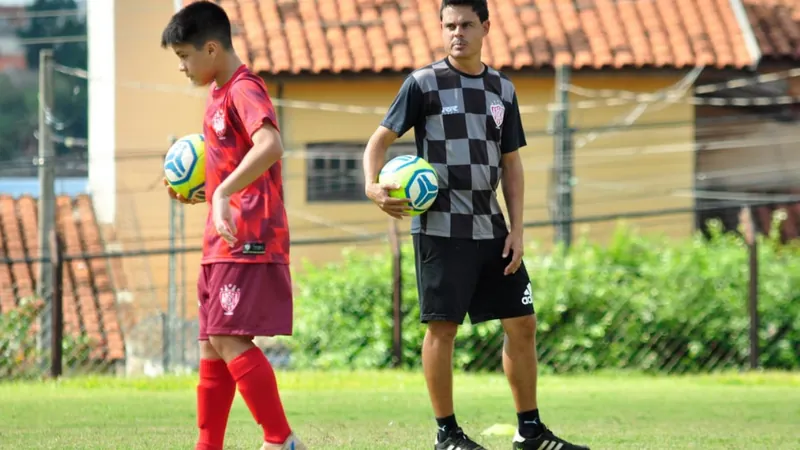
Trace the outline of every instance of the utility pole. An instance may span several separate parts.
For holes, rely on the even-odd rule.
[[[569,106],[568,89],[570,82],[570,66],[563,65],[556,68],[555,103],[559,106],[555,116],[554,139],[554,159],[556,180],[555,243],[562,242],[567,248],[571,245],[572,235],[573,201],[572,196],[573,166],[574,158],[573,154],[572,131],[570,127],[568,111]]]
[[[50,130],[53,119],[53,50],[44,48],[40,53],[39,76],[38,155],[39,198],[38,203],[38,245],[40,253],[37,289],[37,296],[44,302],[46,313],[41,316],[42,321],[39,334],[41,346],[45,349],[49,342],[48,335],[51,329],[49,309],[53,307],[52,302],[53,283],[51,266],[50,241],[51,233],[55,228],[55,152]],[[48,358],[43,362],[47,364]]]

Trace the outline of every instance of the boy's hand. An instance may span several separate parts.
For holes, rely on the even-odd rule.
[[[173,190],[173,189],[169,184],[167,179],[163,177],[163,183],[167,190],[168,194],[171,198],[180,202],[184,204],[193,204],[200,203],[200,201],[192,199],[193,200],[187,199]]]
[[[212,204],[213,218],[215,228],[217,232],[228,245],[232,247],[238,242],[236,236],[237,230],[232,216],[230,204],[231,200],[230,197],[223,195],[221,189],[217,189],[214,193]]]

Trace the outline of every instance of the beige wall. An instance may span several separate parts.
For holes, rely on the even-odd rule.
[[[203,90],[185,90],[186,80],[178,71],[175,56],[158,48],[160,32],[172,12],[172,2],[142,0],[138,2],[118,2],[117,125],[118,191],[117,233],[124,249],[156,249],[168,246],[169,204],[159,182],[161,174],[161,156],[168,146],[168,136],[201,131]],[[592,215],[691,206],[692,199],[677,192],[691,187],[692,168],[693,108],[687,105],[653,105],[636,122],[683,122],[681,126],[603,133],[576,150],[575,216],[583,217]],[[380,121],[381,115],[334,112],[284,107],[282,126],[289,155],[285,166],[287,203],[294,238],[315,238],[385,231],[389,220],[368,203],[305,204],[305,174],[304,144],[310,142],[352,141],[364,143]],[[399,77],[329,81],[297,81],[284,84],[283,94],[286,99],[381,107],[389,105],[403,78]],[[529,146],[523,151],[526,174],[525,220],[548,220],[547,189],[553,150],[552,137],[539,136],[548,126],[547,112],[524,114],[523,121],[529,134]],[[125,259],[126,272],[136,290],[137,301],[155,306],[166,304],[167,256]],[[575,76],[572,82],[589,88],[622,89],[651,92],[677,82],[677,77]],[[514,77],[522,106],[542,106],[554,99],[552,78]],[[573,125],[582,128],[606,125],[629,113],[636,105],[617,107],[587,108],[570,111]],[[692,230],[692,215],[685,215],[634,221],[650,232],[664,232],[676,236],[685,236]],[[322,262],[339,257],[342,245],[293,246],[295,268],[304,258]],[[199,245],[206,212],[205,205],[186,207],[186,245]],[[187,259],[188,275],[187,294],[190,315],[194,313],[195,275],[199,254],[190,254]],[[586,228],[593,239],[606,239],[613,225],[596,223],[590,227],[576,226],[575,234]],[[553,231],[548,227],[527,229],[526,239],[537,239],[549,245]],[[386,243],[357,244],[364,251],[384,250]],[[154,90],[151,84],[172,85],[171,89]],[[271,94],[276,97],[279,89],[270,83]],[[586,100],[572,95],[571,101]],[[400,229],[407,230],[407,220]],[[144,1],[153,4],[145,9]]]

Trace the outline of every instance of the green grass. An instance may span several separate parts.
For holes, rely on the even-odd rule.
[[[562,436],[591,444],[594,449],[800,449],[800,374],[766,374],[687,377],[648,377],[640,375],[604,374],[590,376],[544,377],[540,380],[540,405],[544,421]],[[78,378],[42,383],[0,383],[0,449],[147,449],[192,449],[195,435],[194,396],[194,377],[171,377],[155,379],[132,379]],[[417,373],[384,372],[358,373],[279,373],[282,395],[291,423],[312,449],[431,449],[434,427],[422,376]],[[456,410],[462,427],[490,449],[510,449],[510,436],[481,436],[481,431],[497,423],[515,424],[512,400],[503,375],[457,375],[456,380]],[[238,395],[230,419],[226,448],[256,450],[260,446],[259,431]]]

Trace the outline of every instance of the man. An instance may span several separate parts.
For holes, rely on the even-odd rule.
[[[391,217],[400,218],[408,215],[407,199],[392,199],[387,192],[400,186],[377,184],[377,177],[384,162],[387,149],[397,139],[413,127],[419,156],[427,160],[436,169],[439,180],[439,193],[435,202],[427,212],[413,218],[411,229],[414,244],[421,317],[427,328],[422,350],[423,369],[438,428],[434,449],[484,449],[461,430],[455,418],[452,391],[452,355],[457,329],[468,313],[472,323],[501,319],[506,335],[502,358],[518,414],[518,429],[513,441],[513,449],[579,450],[587,448],[571,444],[555,435],[540,421],[536,393],[537,357],[535,347],[535,318],[529,279],[523,261],[523,170],[518,149],[526,145],[514,86],[507,77],[481,62],[482,41],[490,29],[487,0],[442,0],[440,12],[441,26],[445,46],[449,54],[445,59],[414,71],[404,82],[388,113],[368,142],[364,157],[366,195]],[[495,193],[501,179],[510,219],[509,231]]]
[[[190,4],[174,15],[162,33],[161,46],[172,49],[179,58],[179,69],[197,86],[210,86],[203,128],[206,150],[206,194],[210,207],[206,226],[198,287],[200,364],[197,392],[197,419],[199,434],[195,450],[222,450],[229,412],[237,387],[254,418],[263,428],[263,449],[301,450],[306,448],[292,433],[283,409],[273,369],[263,353],[253,342],[255,336],[291,335],[293,304],[289,265],[289,232],[284,204],[281,171],[282,146],[275,113],[263,80],[248,70],[233,50],[230,21],[223,9],[211,2],[202,1]],[[185,203],[189,202],[167,187],[170,196]]]

